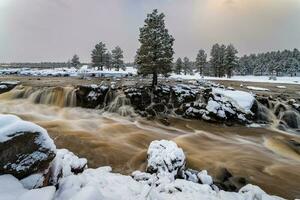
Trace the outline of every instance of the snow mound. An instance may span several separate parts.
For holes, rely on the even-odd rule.
[[[269,89],[260,87],[249,86],[245,87],[250,90],[259,91],[269,91]]]
[[[66,177],[75,174],[82,173],[87,167],[87,159],[83,158],[79,158],[71,152],[66,149],[58,149],[56,153],[56,157],[55,157],[51,167],[51,171],[52,175],[51,177],[53,185],[54,184],[56,184],[60,178]]]
[[[40,199],[47,200],[53,200],[55,193],[55,187],[53,186],[46,187],[38,189],[29,190],[25,189],[19,180],[14,177],[11,175],[3,175],[1,176],[0,177],[0,200],[42,200]]]
[[[54,200],[75,200],[73,199],[88,200],[92,199],[95,200],[139,200],[143,199],[156,200],[169,200],[173,199],[196,200],[208,200],[206,199],[215,200],[282,200],[282,198],[271,196],[267,194],[257,186],[247,185],[240,189],[239,193],[214,190],[207,184],[200,184],[182,179],[178,179],[171,181],[168,179],[161,179],[159,184],[152,182],[138,182],[129,176],[125,176],[120,174],[112,173],[110,167],[103,167],[96,169],[87,169],[81,174],[68,176],[60,181],[60,186],[55,196]]]
[[[177,144],[171,141],[163,140],[159,140],[161,141],[155,141],[151,142],[150,146],[149,146],[147,154],[148,154],[148,159],[147,172],[152,173],[150,174],[155,173],[159,176],[167,177],[171,179],[169,180],[174,180],[175,177],[184,169],[186,161],[185,160],[185,156],[182,149],[177,146]]]

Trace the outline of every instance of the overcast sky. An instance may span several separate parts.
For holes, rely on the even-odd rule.
[[[143,24],[146,14],[155,8],[166,14],[166,24],[170,32],[175,38],[174,48],[176,53],[175,57],[189,56],[193,60],[198,50],[202,48],[209,52],[211,47],[215,43],[233,43],[238,49],[240,55],[255,52],[262,52],[272,50],[300,48],[300,0],[0,0],[0,62],[16,62],[67,61],[75,53],[79,55],[82,61],[86,62],[90,61],[90,53],[95,44],[101,41],[105,42],[110,49],[118,45],[123,49],[126,61],[132,61],[139,45],[138,40],[139,29]]]

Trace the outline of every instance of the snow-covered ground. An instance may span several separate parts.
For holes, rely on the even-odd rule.
[[[133,75],[137,73],[136,69],[132,67],[128,67],[124,70],[117,71],[113,70],[103,69],[105,70],[100,70],[96,68],[88,68],[87,66],[83,66],[83,67],[79,69],[71,68],[66,68],[44,69],[38,69],[22,68],[14,69],[16,68],[0,69],[0,75],[10,75],[31,76],[40,76],[44,77],[49,76],[60,77],[58,76],[85,77],[93,76],[98,77],[102,77],[100,76],[107,77],[113,76],[116,77],[122,77],[128,75]]]
[[[198,74],[192,75],[182,75],[172,74],[170,77],[170,78],[175,79],[194,79],[199,80],[197,79],[214,80],[228,80],[232,81],[249,82],[257,82],[276,83],[297,84],[300,84],[300,77],[276,77],[277,80],[269,80],[270,77],[268,76],[234,76],[230,78],[222,77],[223,78],[213,77],[203,77]]]

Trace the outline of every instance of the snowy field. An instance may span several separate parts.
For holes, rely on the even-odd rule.
[[[106,77],[123,77],[129,75],[133,75],[137,73],[136,69],[132,67],[128,67],[124,70],[117,71],[113,70],[103,69],[105,70],[100,70],[96,68],[89,68],[86,66],[84,66],[79,69],[73,68],[66,68],[44,69],[40,69],[20,68],[16,68],[0,69],[0,76],[9,75],[30,76],[52,77],[50,76],[56,77]]]
[[[231,81],[250,82],[254,82],[271,83],[275,83],[294,84],[300,84],[300,77],[277,77],[276,76],[277,80],[269,80],[269,76],[234,76],[231,78],[221,77],[223,78],[215,77],[203,77],[198,74],[192,75],[182,75],[172,74],[170,78],[177,79],[196,79],[215,80],[226,80]]]
[[[105,70],[100,70],[93,68],[88,68],[87,66],[83,66],[83,67],[79,69],[71,68],[66,68],[44,69],[17,68],[12,68],[0,69],[0,76],[10,75],[27,76],[56,77],[64,77],[62,76],[69,77],[124,77],[130,75],[137,75],[137,69],[132,67],[128,67],[124,70],[117,71],[113,70],[103,69]],[[198,80],[202,79],[207,80],[223,80],[245,82],[258,82],[265,83],[288,84],[300,84],[300,77],[276,77],[276,80],[269,80],[270,76],[233,76],[232,78],[222,77],[223,78],[215,77],[209,77],[207,76],[203,77],[198,74],[191,75],[175,74],[174,73],[168,78],[178,80],[192,80],[190,79]]]

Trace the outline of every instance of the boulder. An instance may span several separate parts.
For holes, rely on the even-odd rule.
[[[186,160],[185,156],[182,149],[177,146],[177,144],[172,141],[163,140],[157,141],[158,140],[151,142],[147,152],[148,158],[148,162],[146,171],[151,174],[157,174],[158,176],[162,176],[167,177],[171,180],[173,180],[180,175],[185,168]]]
[[[18,117],[11,115],[0,115],[0,174],[11,174],[17,178],[21,179],[33,174],[45,171],[49,167],[50,163],[54,158],[56,149],[52,139],[48,136],[47,131],[41,127],[30,122],[23,121]]]
[[[11,90],[19,84],[19,81],[4,81],[0,82],[0,94],[3,93],[7,92]]]
[[[109,88],[108,86],[100,85],[79,85],[81,86],[77,86],[76,94],[77,100],[77,106],[83,107],[86,108],[96,108],[97,106],[104,107],[107,102],[105,102],[110,100],[106,98],[106,97],[109,92]],[[113,95],[111,94],[110,94],[111,96]]]

